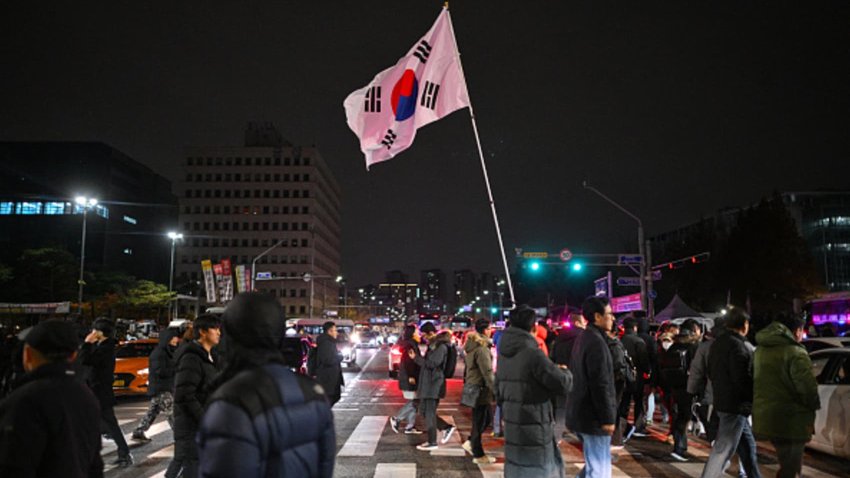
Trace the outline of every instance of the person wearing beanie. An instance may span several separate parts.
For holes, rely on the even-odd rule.
[[[103,464],[100,452],[101,447],[100,428],[101,413],[98,402],[90,389],[76,377],[72,365],[77,355],[78,340],[75,326],[67,321],[47,320],[21,333],[23,343],[23,366],[26,372],[18,386],[0,405],[0,477],[103,478]]]
[[[78,359],[81,364],[91,368],[89,384],[100,405],[102,419],[106,432],[116,443],[119,458],[113,463],[119,466],[125,467],[133,464],[133,458],[116,418],[114,411],[115,399],[112,387],[114,375],[117,342],[113,337],[115,328],[113,322],[106,318],[99,318],[93,322],[92,330],[85,338]]]
[[[313,379],[293,372],[286,366],[279,347],[285,331],[285,317],[280,304],[273,297],[258,293],[238,294],[225,310],[223,320],[227,365],[214,384],[197,436],[197,443],[200,462],[199,477],[230,476],[244,478],[300,477],[311,478],[330,478],[333,474],[336,450],[336,440],[332,413],[323,388]]]

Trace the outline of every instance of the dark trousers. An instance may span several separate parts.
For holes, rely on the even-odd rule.
[[[437,408],[439,404],[439,399],[421,399],[422,412],[424,416],[428,432],[428,444],[437,444],[437,430],[444,430],[450,428],[450,425],[437,415]]]
[[[194,439],[191,438],[175,440],[175,449],[174,456],[167,469],[165,475],[166,478],[196,478],[198,475],[199,461],[196,446]]]
[[[126,441],[115,416],[113,407],[101,408],[101,417],[102,427],[111,438],[115,441],[119,457],[124,457],[129,455],[130,451]]]
[[[627,385],[623,393],[623,397],[620,402],[619,415],[627,420],[631,403],[634,402],[634,419],[633,424],[636,429],[642,431],[645,429],[645,416],[643,400],[643,391],[645,384],[642,379],[635,383]]]
[[[490,406],[486,404],[474,407],[472,411],[472,427],[469,439],[473,452],[473,456],[477,458],[484,456],[484,451],[482,445],[481,437],[484,430],[490,422],[491,418]]]
[[[801,476],[803,453],[806,442],[776,439],[772,439],[771,442],[775,447],[780,468],[777,473],[777,478],[793,478]]]
[[[672,389],[672,395],[671,426],[674,443],[674,452],[680,454],[685,453],[688,447],[687,442],[687,428],[691,418],[691,414],[692,396],[683,389]]]

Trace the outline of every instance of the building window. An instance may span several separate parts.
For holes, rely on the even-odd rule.
[[[309,198],[310,196],[310,194],[309,190],[305,189],[304,191],[303,189],[302,196],[304,198]]]
[[[296,307],[294,305],[290,305],[289,308],[289,313],[291,314],[295,314],[296,312]]]
[[[242,162],[242,158],[241,157],[237,157],[236,159],[235,157],[235,165],[237,166],[241,166]]]
[[[302,314],[306,313],[306,306],[302,305],[300,306],[299,307],[299,313]]]
[[[308,157],[304,157],[303,160],[303,165],[305,166],[309,166],[310,164],[310,158]]]
[[[306,289],[300,289],[300,291],[299,296],[303,298],[306,297]]]
[[[123,221],[130,224],[135,225],[137,224],[137,220],[135,218],[125,215],[123,217]]]
[[[133,255],[133,251],[132,248],[124,248],[122,252],[126,255]]]
[[[302,222],[301,225],[302,230],[306,230],[305,231],[309,229],[308,223],[304,222]]]
[[[10,215],[13,213],[14,207],[14,202],[0,202],[0,215]]]
[[[301,247],[309,247],[308,244],[309,243],[308,239],[301,239]]]
[[[300,166],[301,164],[300,158],[296,158],[298,157],[294,158],[294,165],[296,166]]]
[[[46,202],[44,205],[44,214],[49,215],[60,215],[65,214],[66,208],[66,202]],[[70,211],[70,203],[67,203],[67,210]]]
[[[284,174],[283,177],[283,181],[285,182],[289,182],[290,180],[290,175],[288,174]]]
[[[293,181],[296,182],[300,181],[300,175],[298,174],[294,174],[293,177]]]
[[[192,198],[192,190],[186,190],[185,193],[185,197],[188,198]]]
[[[189,166],[193,166],[194,160],[194,159],[190,157],[188,158],[187,159],[187,165]]]
[[[43,206],[41,202],[20,202],[16,204],[16,214],[23,215],[28,215],[41,214]]]

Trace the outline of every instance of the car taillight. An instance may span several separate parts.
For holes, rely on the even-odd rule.
[[[391,354],[396,355],[402,355],[402,351],[401,348],[397,348],[395,347],[391,349]]]

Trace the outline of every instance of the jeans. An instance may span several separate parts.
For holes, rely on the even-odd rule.
[[[502,432],[502,427],[501,406],[497,405],[496,404],[493,416],[493,433],[498,434]]]
[[[439,404],[439,399],[421,399],[422,409],[428,432],[428,443],[433,445],[437,444],[437,430],[445,430],[451,427],[450,425],[437,415],[437,408]]]
[[[777,478],[794,478],[801,475],[803,453],[806,442],[776,439],[772,439],[771,442],[775,447],[780,468],[777,473]]]
[[[164,413],[170,426],[173,430],[173,398],[171,392],[166,391],[155,395],[151,400],[149,407],[146,413],[134,431],[141,432],[147,431],[160,413]]]
[[[409,430],[414,428],[415,426],[416,415],[418,400],[414,399],[415,400],[409,400],[399,411],[396,415],[396,419],[401,422],[402,421],[406,422],[406,429]]]
[[[756,443],[747,416],[722,412],[717,412],[719,419],[719,427],[717,431],[717,436],[701,476],[703,478],[714,478],[722,476],[728,461],[736,450],[739,456],[741,465],[744,469],[748,478],[761,478],[756,457]]]
[[[691,411],[692,397],[686,390],[678,389],[672,389],[672,412],[671,427],[674,440],[674,447],[673,452],[681,455],[687,451],[687,428],[691,418]]]
[[[610,478],[612,473],[611,456],[610,450],[611,442],[611,437],[608,435],[592,435],[581,433],[577,433],[583,445],[583,453],[585,460],[585,467],[578,473],[577,478]]]
[[[655,394],[654,387],[651,387],[647,396],[647,400],[646,415],[647,421],[652,421],[654,414],[656,406],[655,399]]]
[[[117,448],[118,457],[125,457],[129,455],[130,451],[126,441],[115,416],[113,407],[108,407],[110,408],[101,409],[101,424],[111,438],[115,441]]]
[[[482,445],[481,436],[491,419],[490,405],[488,404],[475,406],[472,411],[472,427],[469,439],[472,449],[473,457],[478,458],[483,457],[485,454]]]

